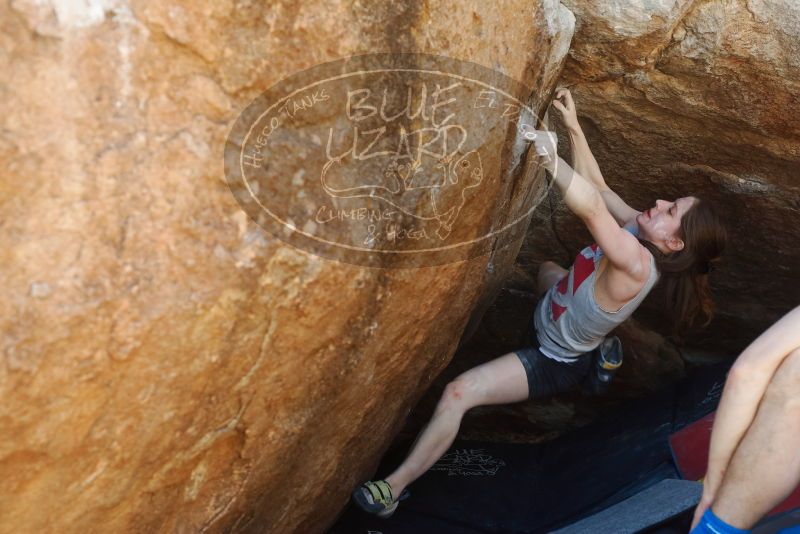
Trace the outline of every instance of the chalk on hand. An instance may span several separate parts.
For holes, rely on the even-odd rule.
[[[519,130],[523,137],[528,140],[535,140],[537,136],[535,127],[527,124],[520,124]]]

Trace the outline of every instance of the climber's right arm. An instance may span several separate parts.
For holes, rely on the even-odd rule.
[[[553,101],[553,106],[561,113],[571,141],[573,165],[575,171],[588,179],[599,191],[609,211],[621,227],[638,216],[640,212],[632,208],[613,191],[607,185],[585,137],[577,118],[576,108],[569,89],[563,88],[556,93],[556,97]]]
[[[582,220],[612,265],[637,280],[644,278],[649,271],[645,270],[645,257],[642,253],[642,247],[633,235],[616,224],[595,185],[575,171],[561,158],[555,152],[555,143],[541,140],[547,132],[541,132],[540,137],[534,141],[537,151],[545,160],[544,165],[551,174],[568,208]]]

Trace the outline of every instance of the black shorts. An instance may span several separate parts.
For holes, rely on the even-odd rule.
[[[582,355],[573,363],[562,362],[545,356],[535,347],[530,347],[514,351],[522,362],[526,372],[529,389],[529,398],[536,399],[550,396],[565,391],[582,382],[588,374],[591,364],[591,358],[587,355]]]
[[[531,346],[514,351],[521,361],[526,373],[529,389],[529,398],[536,399],[547,397],[565,391],[582,382],[588,375],[592,361],[591,354],[583,354],[574,361],[569,363],[556,360],[544,355],[539,351],[535,328],[531,325],[529,332],[529,341]]]

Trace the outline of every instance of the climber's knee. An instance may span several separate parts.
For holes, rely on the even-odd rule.
[[[537,292],[541,295],[543,294],[559,281],[568,273],[568,271],[552,261],[545,261],[540,266],[537,276]]]
[[[467,371],[449,383],[447,385],[437,408],[437,412],[446,411],[461,413],[465,412],[470,408],[480,404],[480,379],[475,371]]]

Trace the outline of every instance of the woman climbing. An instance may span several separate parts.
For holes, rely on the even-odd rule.
[[[433,465],[447,450],[455,438],[465,411],[477,406],[508,403],[541,398],[562,392],[583,381],[589,373],[591,361],[590,355],[613,329],[631,315],[661,277],[667,296],[666,308],[673,316],[676,329],[684,328],[699,318],[709,322],[712,312],[707,276],[712,262],[718,259],[725,245],[726,235],[721,220],[708,203],[694,197],[685,197],[672,201],[657,200],[651,209],[641,212],[630,207],[607,186],[579,125],[573,98],[568,90],[560,89],[552,105],[562,114],[572,145],[574,170],[557,155],[554,137],[547,131],[528,136],[560,191],[568,208],[585,223],[597,243],[581,250],[569,271],[552,262],[544,262],[539,269],[536,290],[542,295],[534,312],[532,338],[533,346],[520,349],[466,371],[446,386],[432,419],[418,437],[405,461],[385,479],[366,482],[353,492],[353,501],[364,510],[385,518],[391,515],[405,494],[404,489]]]

